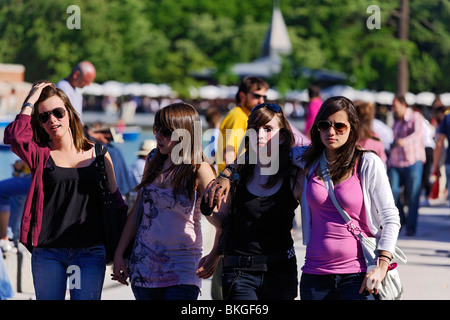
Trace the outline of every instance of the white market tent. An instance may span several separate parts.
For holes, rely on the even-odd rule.
[[[138,83],[122,83],[115,81],[108,81],[102,84],[94,83],[82,89],[82,93],[86,95],[118,97],[128,95],[143,96],[155,98],[161,97],[177,97],[178,94],[168,84]],[[377,103],[383,105],[391,105],[395,94],[392,92],[385,91],[359,90],[346,85],[336,85],[321,89],[322,98],[325,99],[332,96],[342,95],[352,100],[359,100]],[[217,99],[229,99],[233,100],[238,89],[237,86],[207,85],[199,88],[191,87],[189,91],[192,99],[212,100]],[[308,101],[308,94],[307,89],[299,90],[292,90],[288,92],[283,96],[274,88],[270,88],[267,94],[269,100],[273,101],[282,98],[294,101]],[[421,92],[416,94],[409,92],[404,97],[410,105],[416,105],[431,106],[436,96],[433,92]],[[440,94],[440,98],[444,105],[450,106],[450,92]]]

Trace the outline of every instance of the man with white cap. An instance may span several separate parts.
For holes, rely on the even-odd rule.
[[[156,141],[152,139],[148,139],[150,140],[144,140],[141,144],[139,151],[136,153],[138,157],[135,161],[130,167],[130,177],[132,181],[134,186],[135,186],[140,183],[144,170],[146,160],[147,156],[152,150],[156,148]]]

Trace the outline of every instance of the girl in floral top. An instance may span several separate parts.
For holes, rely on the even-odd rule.
[[[200,201],[204,188],[215,176],[212,166],[203,161],[204,157],[201,141],[201,127],[198,113],[191,105],[184,103],[176,103],[159,110],[155,115],[155,121],[153,129],[157,143],[157,150],[153,157],[147,161],[142,181],[136,188],[140,193],[123,232],[115,257],[113,279],[126,283],[126,279],[129,275],[135,297],[139,300],[197,299],[201,284],[201,279],[211,276],[214,271],[218,255],[209,255],[202,260],[202,243]],[[135,235],[135,240],[129,263],[129,271],[123,258],[125,249]]]

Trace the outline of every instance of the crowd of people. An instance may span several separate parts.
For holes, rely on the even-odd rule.
[[[131,287],[136,300],[197,299],[203,279],[213,277],[212,299],[242,300],[295,299],[300,285],[300,298],[306,300],[338,299],[363,300],[379,292],[374,283],[380,283],[388,272],[399,232],[404,229],[407,236],[416,235],[421,193],[427,200],[431,195],[432,177],[440,179],[446,141],[450,133],[450,116],[436,100],[436,113],[431,122],[399,95],[392,102],[393,124],[392,129],[375,118],[376,106],[369,102],[353,101],[339,95],[322,101],[319,86],[309,87],[310,101],[306,108],[306,123],[303,132],[289,121],[279,104],[265,102],[269,85],[261,78],[248,76],[242,79],[236,94],[236,106],[223,117],[215,110],[207,110],[208,127],[214,129],[208,151],[201,148],[202,133],[195,129],[200,115],[193,106],[184,102],[173,103],[156,111],[153,127],[156,141],[145,141],[130,171],[128,186],[120,186],[116,167],[123,165],[104,135],[87,127],[83,122],[79,89],[95,80],[95,67],[86,61],[77,64],[69,76],[55,85],[47,81],[39,81],[34,84],[15,120],[5,130],[5,142],[20,159],[14,178],[0,182],[0,232],[2,244],[9,244],[6,228],[10,212],[15,222],[14,236],[32,252],[32,270],[36,299],[65,299],[69,266],[79,266],[81,274],[81,288],[70,288],[70,299],[100,299],[106,267],[104,239],[105,231],[100,213],[103,205],[98,185],[99,175],[94,144],[102,144],[107,150],[105,156],[107,179],[117,207],[125,208],[129,213],[115,253],[112,279]],[[360,233],[378,238],[379,263],[376,268],[368,271],[358,240],[351,234],[328,195],[323,179],[328,172],[333,182],[338,201],[349,213]],[[291,232],[297,222],[296,215],[301,215],[301,226],[306,252],[300,281]],[[203,252],[201,214],[216,228],[210,253]],[[450,178],[450,157],[448,149],[445,165],[447,184]],[[1,285],[0,298],[10,298],[11,289]],[[318,165],[321,158],[327,163],[327,173]],[[0,281],[7,278],[0,261]],[[22,206],[13,204],[22,198]],[[126,250],[131,245],[131,255]]]

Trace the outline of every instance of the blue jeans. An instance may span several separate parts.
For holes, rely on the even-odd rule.
[[[222,274],[222,287],[224,300],[293,300],[297,297],[298,291],[298,276],[296,258],[290,258],[287,262],[282,264],[274,270],[262,271],[249,271],[244,268],[224,267]]]
[[[87,248],[34,248],[32,252],[32,270],[35,292],[37,300],[64,300],[67,288],[69,288],[71,300],[100,300],[105,274],[106,267],[105,256],[105,249],[103,245],[100,245]]]
[[[2,252],[0,252],[0,300],[5,300],[10,298],[14,296],[14,293],[6,267],[4,261]]]
[[[136,286],[132,285],[132,290],[137,301],[138,300],[197,300],[200,289],[194,285],[178,285],[166,287],[156,288],[149,288]]]
[[[334,275],[319,275],[302,273],[300,287],[300,299],[303,300],[368,300],[367,295],[363,294],[358,294],[366,273],[364,272],[362,273]]]
[[[388,175],[396,205],[399,210],[402,224],[406,221],[407,232],[413,234],[416,232],[418,214],[420,195],[422,184],[422,178],[423,164],[421,161],[417,161],[414,165],[402,168],[394,167],[390,167],[388,170]],[[403,205],[400,200],[401,190],[402,185],[405,187],[405,195],[407,200],[406,204],[408,208],[408,214],[406,218],[403,208]]]
[[[446,164],[445,166],[446,176],[447,189],[449,190],[448,196],[449,202],[450,200],[450,164]]]
[[[19,237],[20,231],[20,225],[21,219],[26,197],[30,186],[31,181],[31,177],[14,177],[0,181],[0,211],[5,212],[10,212],[9,225],[11,227],[13,234],[13,239],[16,243]]]

